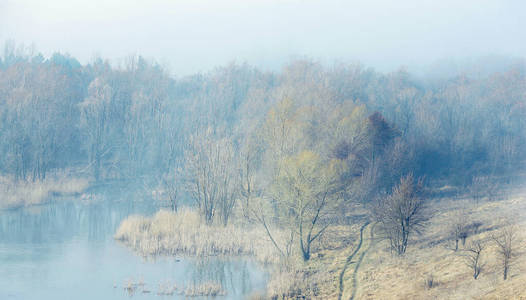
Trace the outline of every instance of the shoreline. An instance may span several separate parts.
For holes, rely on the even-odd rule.
[[[27,181],[20,181],[16,182],[10,178],[6,177],[0,177],[0,195],[2,195],[0,202],[0,210],[7,210],[16,209],[24,207],[43,205],[48,203],[51,198],[56,197],[79,196],[90,187],[90,183],[88,179],[80,177],[62,178],[47,179],[42,181],[37,181],[33,182]]]

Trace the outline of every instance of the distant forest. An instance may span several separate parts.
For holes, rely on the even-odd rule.
[[[345,179],[375,185],[371,190],[389,189],[404,173],[463,185],[470,184],[475,176],[496,175],[520,168],[525,158],[526,134],[526,70],[524,64],[511,65],[506,71],[494,72],[486,76],[458,76],[446,79],[418,78],[404,70],[383,74],[360,65],[339,64],[325,65],[309,59],[291,61],[278,72],[265,72],[247,64],[231,64],[192,76],[174,77],[159,64],[134,55],[117,67],[98,57],[84,66],[71,56],[57,53],[47,58],[7,43],[0,60],[0,172],[17,180],[36,181],[58,172],[81,171],[96,180],[146,178],[162,179],[170,174],[181,177],[200,168],[191,162],[215,157],[228,164],[234,177],[254,170],[262,179],[279,165],[273,162],[301,153],[322,163],[336,160],[344,162],[340,175]],[[369,197],[366,191],[358,197]]]

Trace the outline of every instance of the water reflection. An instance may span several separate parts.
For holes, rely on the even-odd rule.
[[[133,213],[152,214],[158,209],[157,203],[139,191],[132,192],[124,187],[117,186],[103,191],[93,191],[89,193],[89,202],[80,199],[84,196],[73,198],[59,198],[53,199],[50,205],[35,206],[29,208],[4,211],[0,216],[0,243],[29,243],[34,244],[67,241],[77,236],[84,236],[91,241],[103,241],[113,234],[122,219]]]
[[[68,199],[54,199],[52,204],[0,212],[0,295],[0,299],[129,299],[123,287],[128,279],[143,280],[145,288],[151,293],[134,294],[136,298],[147,299],[152,298],[159,299],[157,292],[160,284],[170,281],[181,287],[208,281],[219,282],[226,291],[228,299],[241,299],[254,290],[264,288],[266,276],[254,263],[240,259],[211,259],[203,260],[162,257],[146,260],[133,254],[132,252],[113,240],[113,235],[122,220],[131,214],[153,215],[159,208],[158,204],[145,194],[127,187],[117,186],[110,189],[91,191],[89,195]]]
[[[254,272],[257,267],[254,264],[242,259],[210,259],[206,260],[199,260],[194,262],[194,267],[188,269],[188,277],[190,280],[186,282],[186,285],[192,284],[196,285],[202,282],[215,282],[220,283],[223,288],[235,294],[248,294],[255,290],[262,289],[262,286],[254,286],[254,282],[260,282],[265,281],[261,273],[259,280],[254,280],[253,276],[256,276],[258,272]],[[251,277],[250,273],[254,273]]]

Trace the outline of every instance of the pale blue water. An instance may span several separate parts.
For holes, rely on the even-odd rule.
[[[217,299],[244,299],[254,291],[263,290],[268,276],[254,263],[245,259],[210,259],[206,261],[186,258],[163,257],[145,260],[114,240],[113,235],[121,220],[131,214],[143,214],[150,215],[159,209],[157,203],[125,187],[112,189],[111,193],[96,193],[92,202],[82,201],[79,197],[71,199],[56,199],[52,203],[36,207],[5,211],[0,211],[0,299],[130,299],[130,296],[123,287],[128,280],[143,281],[150,294],[144,294],[139,291],[132,295],[132,299],[179,299],[184,297],[179,295],[167,296],[158,296],[159,284],[175,284],[180,288],[190,284],[212,280],[221,283],[228,295]]]

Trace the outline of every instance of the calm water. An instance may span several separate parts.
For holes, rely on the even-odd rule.
[[[227,294],[223,299],[243,299],[254,291],[263,290],[266,282],[266,274],[250,261],[239,259],[228,260],[212,259],[205,261],[190,259],[167,257],[146,260],[136,255],[113,239],[113,235],[121,220],[132,214],[152,214],[159,209],[154,201],[130,191],[129,187],[113,187],[111,192],[93,192],[91,200],[58,198],[48,205],[0,212],[0,299],[130,299],[130,295],[122,288],[127,280],[144,281],[146,289],[151,290],[151,294],[135,293],[131,299],[175,299],[184,297],[178,295],[168,296],[158,296],[159,284],[175,284],[180,288],[189,284],[213,280],[221,283]]]

